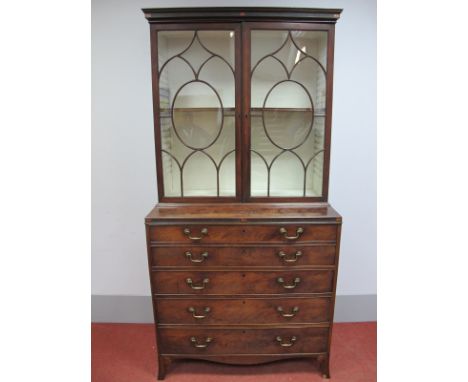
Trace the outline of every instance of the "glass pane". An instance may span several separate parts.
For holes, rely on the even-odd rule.
[[[235,95],[234,62],[235,46],[234,31],[159,31],[158,38],[160,108],[161,144],[165,196],[172,197],[199,196],[235,196],[236,191],[235,180]]]
[[[209,146],[215,141],[223,126],[223,113],[221,101],[214,89],[205,83],[201,82],[189,82],[178,90],[172,105],[172,119],[174,131],[182,142],[188,147],[196,149],[203,149]]]
[[[327,32],[321,31],[253,30],[251,36],[251,196],[290,197],[321,196],[323,180],[326,89]]]

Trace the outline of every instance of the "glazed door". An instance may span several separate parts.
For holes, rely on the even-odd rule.
[[[243,33],[244,53],[245,53],[243,70],[245,89],[244,109],[245,139],[245,199],[253,201],[327,201],[331,113],[333,26],[316,24],[272,23],[247,23]]]
[[[158,188],[160,201],[167,202],[176,201],[219,201],[240,200],[240,133],[240,59],[240,31],[239,24],[185,24],[151,25],[153,84],[158,175]]]

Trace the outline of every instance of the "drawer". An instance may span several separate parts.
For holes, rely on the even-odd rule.
[[[298,265],[302,266],[307,265],[334,265],[336,249],[334,245],[311,246],[298,246],[257,247],[213,247],[193,246],[171,247],[151,247],[151,264],[156,267],[185,266],[192,266],[202,268],[206,266],[277,266],[281,267]]]
[[[151,226],[149,232],[150,241],[163,242],[192,243],[256,243],[260,242],[279,243],[288,243],[312,241],[335,241],[337,233],[337,226],[332,224],[316,224],[312,225],[296,224],[254,225],[190,225],[169,226]]]
[[[332,291],[334,270],[326,270],[294,271],[290,270],[280,271],[249,271],[179,271],[165,270],[163,271],[153,271],[151,276],[154,289],[156,294],[190,294],[209,295],[244,294],[272,294],[295,293],[319,293]]]
[[[160,354],[262,354],[314,353],[327,352],[329,328],[323,327],[300,327],[296,328],[244,329],[240,328],[231,329],[213,328],[159,328]]]
[[[158,323],[163,324],[227,325],[233,325],[241,323],[246,325],[255,324],[315,323],[329,322],[331,297],[312,297],[308,298],[289,297],[285,298],[255,298],[233,299],[157,299]]]

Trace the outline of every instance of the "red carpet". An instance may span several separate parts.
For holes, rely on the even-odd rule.
[[[156,382],[156,371],[155,340],[153,325],[145,324],[92,324],[92,382]],[[324,381],[314,362],[309,360],[287,360],[258,366],[233,366],[197,361],[186,361],[174,362],[168,370],[165,380],[169,382],[267,382],[313,382]],[[341,323],[334,326],[331,360],[331,382],[376,382],[376,322],[369,323]]]

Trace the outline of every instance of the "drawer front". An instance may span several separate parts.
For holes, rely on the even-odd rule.
[[[261,247],[213,247],[193,246],[171,247],[151,247],[151,260],[153,266],[185,266],[203,267],[210,266],[276,266],[333,265],[335,262],[335,255],[336,251],[334,245],[314,246],[293,246]]]
[[[277,354],[300,353],[321,353],[327,351],[328,337],[328,328],[318,327],[301,327],[303,328],[248,329],[235,328],[231,329],[197,328],[159,328],[161,352],[163,354]]]
[[[164,242],[191,243],[256,243],[260,242],[279,243],[288,243],[312,241],[336,241],[337,226],[332,224],[328,225],[279,224],[277,225],[192,225],[168,226],[151,226],[149,235],[151,241]]]
[[[262,299],[258,298],[232,299],[158,299],[157,304],[158,320],[159,324],[180,324],[213,325],[262,324],[309,323],[320,323],[329,322],[331,298],[327,297],[296,298],[290,297],[286,298]]]
[[[277,271],[165,271],[152,271],[152,282],[156,294],[187,294],[210,295],[241,294],[272,294],[295,293],[311,293],[332,292],[334,270],[291,271],[293,270]]]

